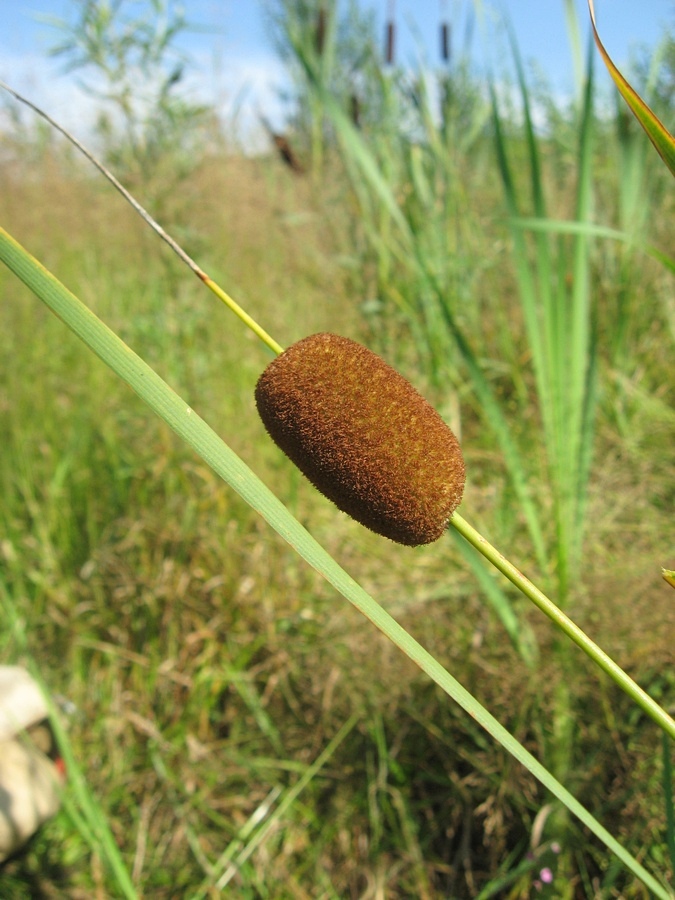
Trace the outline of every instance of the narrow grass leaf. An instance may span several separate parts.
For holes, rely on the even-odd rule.
[[[567,453],[567,468],[566,477],[570,499],[569,524],[570,532],[569,545],[572,575],[580,564],[594,439],[594,429],[597,392],[597,342],[591,339],[590,254],[590,244],[587,234],[581,233],[575,237],[573,254],[571,351],[572,357],[573,387],[568,396],[569,413],[566,417],[565,431],[572,431],[571,439],[562,444]],[[593,111],[593,63],[592,46],[589,42],[586,82],[581,115],[578,158],[578,187],[576,211],[577,222],[586,222],[590,219],[592,203],[592,170],[594,118]],[[564,384],[565,370],[561,369],[557,375]]]
[[[510,224],[515,227],[533,231],[541,231],[571,235],[585,235],[590,238],[594,238],[612,240],[635,246],[671,271],[675,273],[675,258],[669,256],[653,246],[640,240],[624,231],[586,221],[560,220],[548,218],[544,220],[525,216],[519,216],[510,218]]]
[[[575,76],[575,82],[577,95],[581,96],[583,92],[583,87],[585,78],[581,37],[578,17],[574,0],[565,0],[565,15],[570,47],[572,53],[573,65]]]
[[[671,173],[675,176],[675,139],[656,115],[624,77],[615,65],[605,48],[598,34],[593,0],[588,0],[594,39],[601,55],[613,80],[621,94]]]
[[[548,559],[542,528],[536,508],[533,502],[523,461],[502,408],[483,371],[470,344],[458,325],[452,312],[446,303],[441,303],[441,313],[448,329],[454,339],[469,373],[485,419],[497,437],[501,451],[522,511],[528,526],[537,559],[542,571],[546,571]]]
[[[666,819],[666,834],[667,844],[670,860],[671,871],[675,872],[675,810],[673,790],[673,775],[671,755],[672,749],[672,743],[665,734],[662,737],[663,777],[663,791]]]

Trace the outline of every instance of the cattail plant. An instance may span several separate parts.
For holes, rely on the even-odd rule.
[[[442,0],[441,1],[440,45],[440,57],[442,62],[446,64],[450,63],[451,57],[451,27],[447,17],[447,3]]]
[[[258,407],[272,437],[330,498],[369,527],[403,543],[421,543],[438,538],[448,524],[474,545],[570,637],[671,736],[675,736],[675,722],[543,594],[464,520],[457,510],[464,483],[464,460],[452,432],[409,384],[367,349],[337,336],[322,334],[307,338],[283,352],[281,347],[194,263],[97,161],[97,165],[188,266],[279,356],[261,376],[257,390]],[[524,765],[640,878],[658,898],[667,898],[667,892],[558,781],[511,736],[453,677],[344,572],[261,482],[161,378],[5,232],[0,229],[0,258],[185,440],[312,565]]]
[[[464,462],[457,439],[435,410],[401,375],[368,349],[351,340],[332,334],[315,334],[293,345],[268,366],[255,387],[258,411],[271,437],[316,487],[346,513],[370,529],[401,544],[415,546],[440,539],[461,499],[465,480]]]
[[[675,734],[675,722],[541,592],[463,519],[458,510],[464,483],[464,461],[456,439],[441,418],[397,372],[367,348],[339,336],[322,333],[301,340],[285,351],[194,263],[133,200],[136,209],[202,281],[240,317],[277,356],[261,375],[255,394],[262,419],[275,442],[329,498],[367,527],[403,544],[416,544],[439,538],[447,527],[471,543],[530,599],[605,672],[672,738]],[[154,371],[4,231],[0,229],[0,258],[185,440],[308,562],[346,597],[523,765],[634,873],[655,897],[667,899],[669,890],[637,860],[513,737],[416,641],[352,579],[310,535],[243,462]],[[477,386],[476,392],[501,427],[500,410],[452,310],[446,310],[438,319],[445,321]],[[386,214],[405,235],[405,220],[389,195]],[[423,190],[427,173],[411,155],[411,168]],[[554,876],[551,867],[539,868],[542,886]],[[217,885],[226,885],[229,871],[212,873]],[[370,174],[382,197],[387,196],[375,172]],[[502,431],[506,453],[511,432]],[[434,271],[424,269],[432,289]]]
[[[326,34],[326,24],[327,10],[325,4],[321,3],[317,12],[316,33],[316,52],[319,57],[323,56]]]
[[[388,8],[388,16],[385,28],[385,60],[387,65],[393,65],[395,61],[395,11],[394,0],[390,0]]]
[[[449,63],[451,59],[451,37],[450,26],[448,22],[443,21],[440,26],[440,54],[442,62]]]

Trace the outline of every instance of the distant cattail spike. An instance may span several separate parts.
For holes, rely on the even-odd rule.
[[[289,140],[285,135],[277,133],[272,127],[269,121],[263,115],[259,115],[259,120],[269,135],[281,159],[291,170],[297,174],[304,174],[304,167],[298,158]]]
[[[315,44],[317,53],[320,58],[323,54],[325,42],[326,26],[326,10],[324,5],[322,4],[318,10],[316,34]]]
[[[399,543],[412,546],[429,543],[439,538],[448,524],[448,520],[461,501],[465,480],[465,466],[457,439],[438,414],[408,381],[370,350],[350,339],[322,332],[308,337],[291,346],[268,366],[257,383],[255,394],[259,415],[273,440],[324,495],[364,526]]]
[[[386,30],[386,42],[385,55],[386,63],[389,65],[393,64],[395,52],[395,25],[393,20],[387,21]]]
[[[350,95],[350,117],[352,122],[356,128],[360,128],[361,122],[361,108],[358,95],[355,92]]]
[[[304,174],[304,168],[296,155],[290,142],[286,136],[278,134],[274,134],[272,139],[281,159],[291,170],[297,174]]]
[[[450,25],[446,22],[441,22],[440,41],[441,58],[443,62],[448,63],[450,60]]]

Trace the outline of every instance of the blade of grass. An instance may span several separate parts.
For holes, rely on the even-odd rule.
[[[544,220],[523,216],[510,219],[510,223],[515,227],[527,230],[552,232],[560,234],[577,235],[585,234],[590,238],[607,239],[637,246],[640,250],[659,262],[671,271],[675,272],[675,258],[669,256],[653,246],[640,240],[636,240],[635,236],[620,230],[586,221],[558,220],[549,218]]]
[[[655,148],[672,174],[675,175],[675,139],[652,110],[642,99],[632,87],[617,68],[605,48],[598,34],[593,0],[588,0],[589,9],[594,39],[609,72],[619,91],[649,138]]]
[[[231,841],[215,863],[210,866],[209,874],[191,900],[198,900],[206,895],[208,888],[217,881],[219,874],[235,855],[245,849],[245,843],[271,812],[272,806],[283,790],[277,786],[272,789],[262,802],[254,811],[239,831],[238,836]]]
[[[221,477],[293,547],[306,562],[316,570],[475,720],[558,799],[638,878],[661,900],[668,900],[669,893],[588,811],[544,766],[540,763],[427,651],[351,577],[288,511],[281,502],[197,414],[139,357],[113,332],[0,227],[0,259],[105,363],[126,383]]]
[[[565,479],[569,500],[567,516],[569,531],[568,543],[571,574],[575,573],[581,559],[594,436],[597,362],[596,343],[591,336],[590,261],[590,247],[588,235],[583,232],[575,236],[572,258],[572,282],[571,365],[563,364],[557,373],[568,410],[563,426],[569,438],[562,441],[561,451],[565,456]],[[589,42],[586,80],[582,106],[579,138],[576,219],[580,222],[588,221],[591,213],[592,195],[592,166],[594,118],[593,109],[593,65],[592,46]],[[569,370],[573,373],[569,393],[562,386],[570,383]]]
[[[497,161],[510,220],[514,262],[534,374],[555,511],[558,594],[563,606],[581,559],[585,505],[592,453],[595,400],[595,378],[594,345],[591,340],[589,236],[580,230],[575,237],[571,253],[560,239],[556,254],[547,229],[533,229],[533,254],[522,230],[512,223],[521,220],[519,189],[509,158],[509,143],[505,137],[495,85],[490,82]],[[526,148],[532,207],[536,220],[545,222],[547,217],[539,142],[534,126],[529,91],[517,43],[509,25],[508,31],[523,113],[523,132]],[[578,156],[577,220],[586,223],[590,212],[593,109],[592,105],[593,87],[590,46],[589,63],[580,112]],[[569,298],[565,284],[568,265],[572,276],[572,289]]]
[[[671,868],[675,873],[675,810],[673,790],[673,779],[671,755],[671,744],[665,733],[662,738],[663,774],[663,791],[666,819],[666,836]]]

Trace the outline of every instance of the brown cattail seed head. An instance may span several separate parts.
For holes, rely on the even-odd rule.
[[[257,383],[255,394],[259,415],[273,440],[324,495],[364,526],[401,544],[414,546],[438,540],[462,497],[465,480],[465,468],[459,444],[449,427],[411,384],[374,353],[352,340],[329,333],[318,333],[295,343],[268,366]]]

